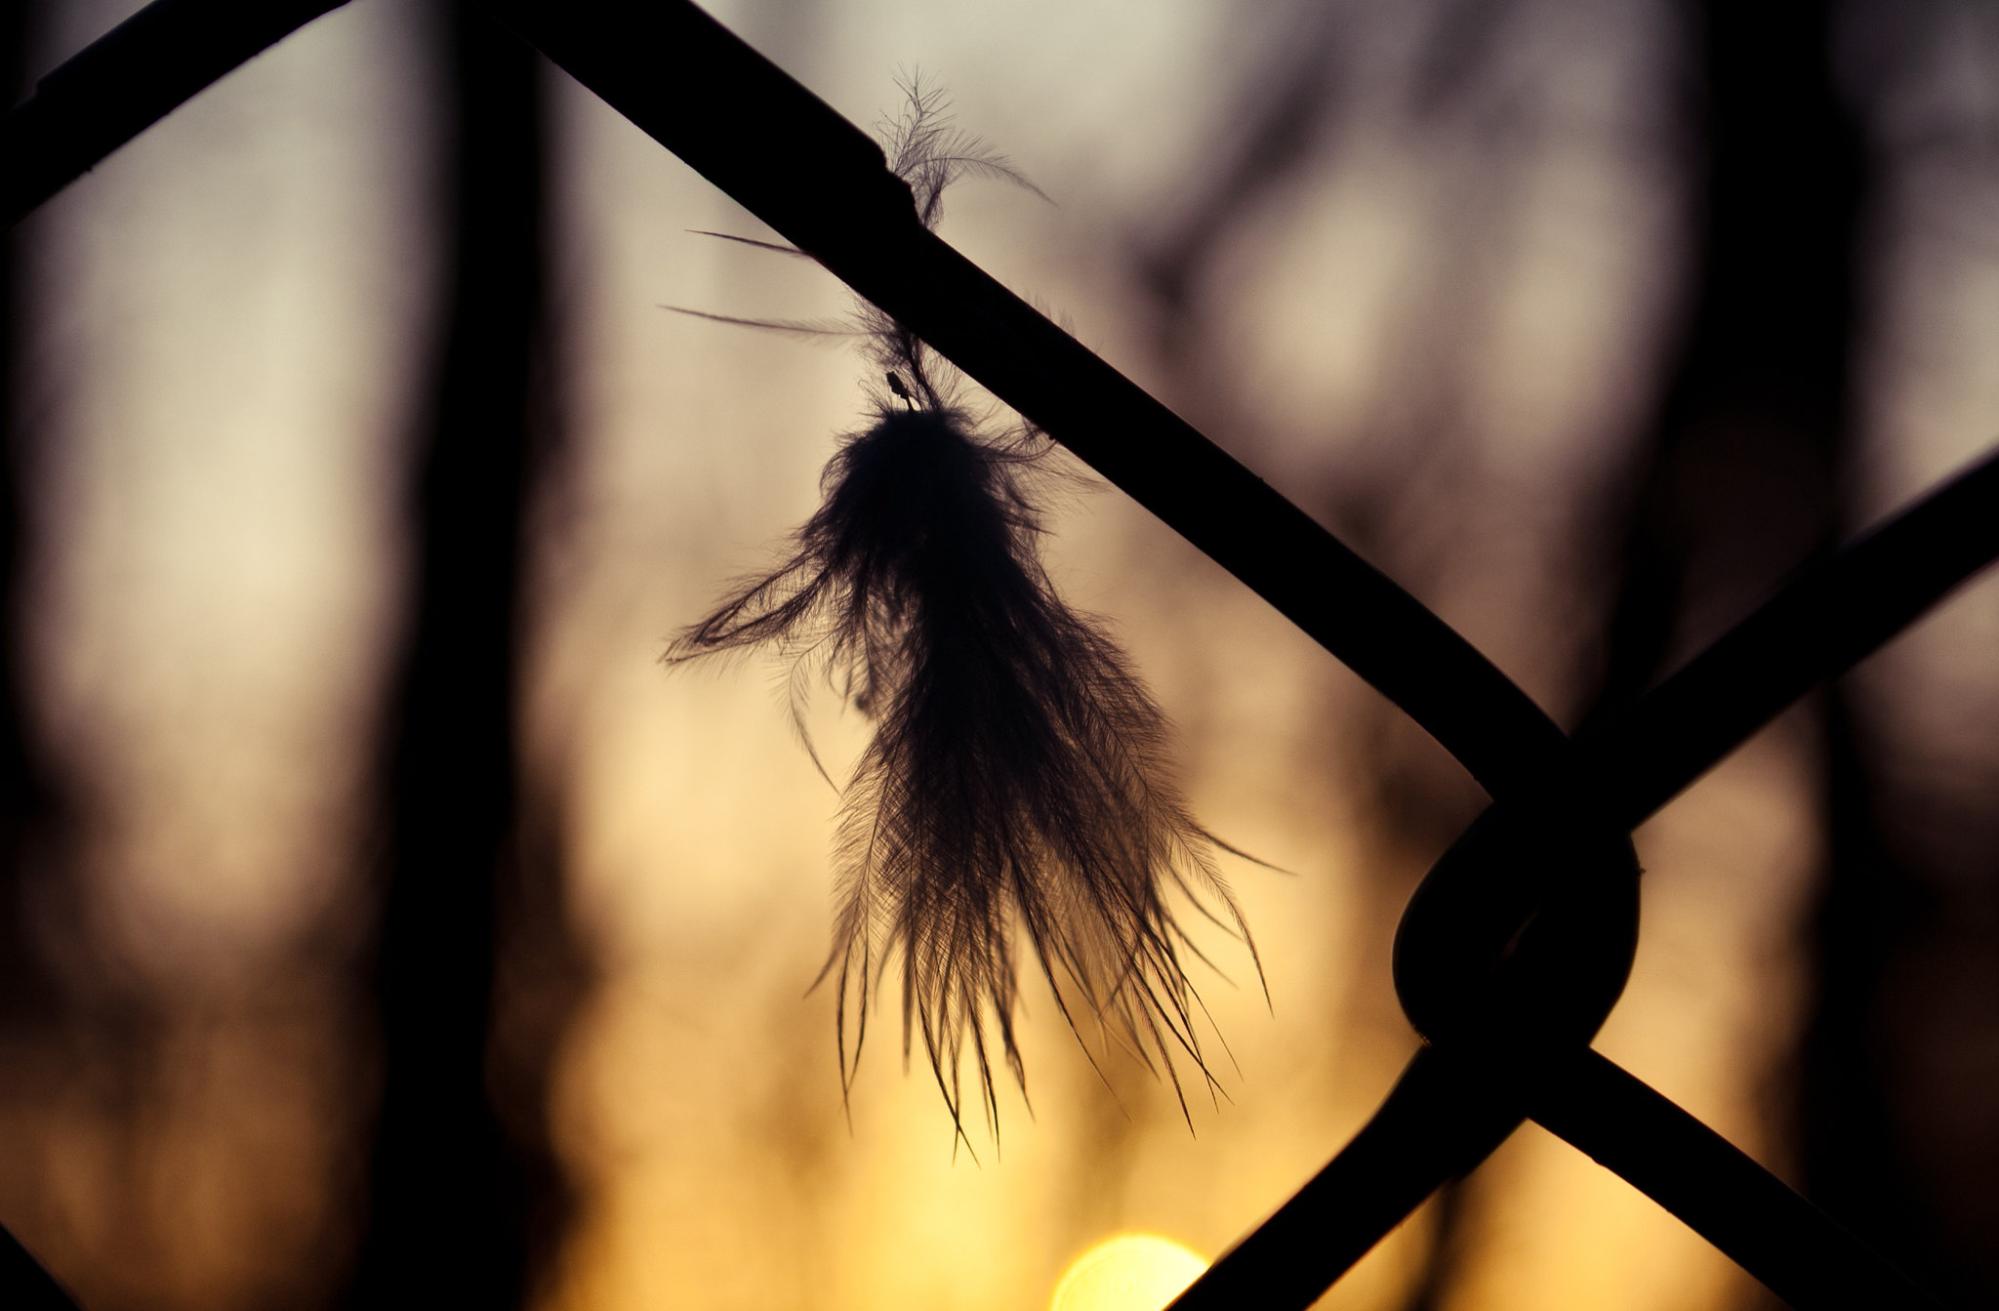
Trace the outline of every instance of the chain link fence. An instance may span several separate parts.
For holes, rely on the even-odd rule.
[[[1381,692],[1449,750],[1491,795],[1492,804],[1433,868],[1403,916],[1393,960],[1397,996],[1425,1044],[1353,1142],[1174,1302],[1175,1308],[1306,1307],[1439,1187],[1470,1170],[1531,1119],[1650,1196],[1798,1307],[1934,1304],[1903,1273],[1701,1122],[1589,1046],[1621,995],[1637,945],[1640,871],[1629,833],[1781,711],[1878,648],[1999,555],[1999,455],[1989,456],[1858,541],[1814,566],[1620,716],[1572,737],[1450,627],[1211,442],[922,227],[874,142],[692,5],[494,0],[493,13],[593,92],[1192,542]],[[16,219],[204,85],[334,5],[162,0],[65,67],[7,121],[7,217]],[[719,87],[746,113],[709,113]]]

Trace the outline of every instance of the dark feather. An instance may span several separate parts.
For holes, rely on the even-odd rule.
[[[762,330],[821,340],[833,339],[874,338],[876,331],[873,327],[860,323],[828,319],[801,320],[793,319],[761,319],[723,314],[669,304],[660,304],[661,308],[692,317],[731,325],[757,328]]]
[[[809,260],[813,258],[794,246],[710,230],[698,229],[687,229],[690,233],[719,239],[797,258]]]
[[[797,534],[795,552],[772,573],[745,586],[675,643],[670,660],[769,643],[841,680],[878,726],[845,791],[839,830],[839,912],[828,972],[841,990],[840,1050],[843,1084],[851,1080],[880,972],[899,960],[905,1005],[905,1050],[918,1038],[962,1131],[958,1070],[972,1056],[988,1113],[994,1110],[989,1035],[1017,1081],[1024,1078],[1012,1024],[1017,990],[1012,935],[1019,925],[1073,1028],[1082,1009],[1175,1080],[1175,1049],[1209,1077],[1194,1020],[1200,1005],[1180,961],[1185,937],[1167,902],[1180,893],[1247,943],[1250,935],[1213,861],[1213,842],[1188,813],[1164,763],[1165,720],[1112,640],[1057,597],[1034,551],[1039,521],[1019,476],[1031,455],[972,439],[956,412],[882,410],[872,428],[848,439],[826,470],[824,504]]]
[[[897,322],[864,305],[856,319],[893,395],[877,390],[874,423],[845,439],[822,475],[823,505],[795,535],[793,552],[769,574],[747,582],[671,647],[669,662],[768,644],[796,661],[794,690],[823,674],[877,722],[844,793],[838,833],[838,907],[833,947],[822,973],[839,987],[838,1038],[843,1089],[850,1088],[883,972],[900,966],[905,1057],[919,1040],[961,1137],[965,1134],[960,1071],[970,1057],[989,1124],[996,1131],[994,1056],[1026,1087],[1014,1026],[1018,993],[1014,935],[1020,931],[1087,1052],[1083,1021],[1167,1075],[1182,1100],[1181,1059],[1215,1087],[1195,1024],[1204,1010],[1181,962],[1183,949],[1202,960],[1168,903],[1180,899],[1249,945],[1247,928],[1213,860],[1218,843],[1190,817],[1164,759],[1165,719],[1102,627],[1060,601],[1038,557],[1039,518],[1027,482],[1044,449],[1029,428],[985,434],[952,399],[955,377]],[[936,219],[942,188],[962,170],[1012,171],[943,125],[940,99],[914,84],[888,154],[911,184],[926,223]],[[816,325],[762,324],[817,335]]]
[[[900,83],[906,99],[900,117],[882,124],[890,168],[912,187],[919,216],[926,227],[935,225],[941,215],[943,193],[952,181],[967,174],[1008,182],[1046,201],[1051,199],[1014,167],[1008,159],[957,127],[949,111],[949,99],[938,89],[924,85],[919,75],[912,74]]]

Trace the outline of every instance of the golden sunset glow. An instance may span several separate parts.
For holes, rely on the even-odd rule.
[[[1092,1247],[1067,1269],[1055,1291],[1048,1311],[1159,1311],[1207,1269],[1209,1263],[1190,1249],[1165,1237],[1146,1233],[1123,1234]]]

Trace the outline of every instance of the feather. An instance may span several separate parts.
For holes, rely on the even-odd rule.
[[[870,326],[829,319],[762,319],[730,315],[662,303],[661,308],[692,317],[725,324],[748,327],[816,340],[848,338],[873,338],[876,330]]]
[[[711,237],[771,252],[808,260],[812,258],[803,251],[793,246],[733,234],[701,229],[687,229],[691,234]]]
[[[837,834],[837,907],[832,949],[820,976],[838,988],[836,1031],[843,1094],[850,1092],[881,978],[893,966],[901,973],[905,1060],[919,1043],[966,1147],[962,1067],[970,1060],[989,1129],[997,1134],[996,1062],[1026,1091],[1014,1020],[1019,1000],[1014,938],[1021,935],[1094,1065],[1085,1025],[1165,1074],[1187,1112],[1180,1062],[1218,1090],[1196,1029],[1202,1003],[1183,966],[1183,951],[1202,959],[1171,907],[1180,899],[1255,950],[1242,916],[1214,862],[1219,843],[1191,817],[1165,760],[1166,720],[1102,625],[1062,602],[1039,559],[1040,515],[1031,488],[1048,450],[1029,426],[996,433],[953,402],[954,377],[895,321],[864,307],[860,321],[889,391],[875,388],[872,422],[844,438],[822,476],[823,505],[794,535],[791,552],[770,573],[746,581],[668,649],[669,663],[749,647],[770,646],[795,662],[793,690],[823,675],[876,723],[843,794]],[[936,125],[939,101],[913,86],[892,159],[908,173],[925,216],[935,219],[938,193],[967,159],[993,160]]]

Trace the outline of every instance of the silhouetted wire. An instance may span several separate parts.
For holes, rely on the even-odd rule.
[[[1775,1290],[1824,1288],[1817,1270],[1845,1270],[1856,1284],[1896,1287],[1902,1304],[1921,1305],[1929,1300],[1912,1282],[1755,1162],[1725,1144],[1663,1097],[1637,1095],[1643,1085],[1596,1054],[1565,1067],[1596,1092],[1595,1112],[1557,1070],[1542,1074],[1535,1096],[1505,1092],[1504,1081],[1425,1049],[1416,1056],[1376,1117],[1332,1164],[1212,1267],[1172,1305],[1178,1311],[1238,1306],[1251,1290],[1285,1286],[1294,1295],[1256,1303],[1276,1308],[1308,1305],[1407,1214],[1388,1204],[1410,1196],[1421,1179],[1438,1184],[1478,1162],[1529,1113],[1653,1198]],[[1840,552],[1807,569],[1622,717],[1577,741],[1575,773],[1558,770],[1548,785],[1552,794],[1625,827],[1637,823],[1809,689],[1882,645],[1999,555],[1999,454],[1994,452]],[[1355,1199],[1360,1162],[1373,1159],[1377,1129],[1407,1122],[1412,1106],[1428,1137],[1391,1170],[1397,1186],[1383,1198]],[[1747,1234],[1738,1198],[1756,1197],[1774,1234]],[[1449,976],[1459,963],[1441,954],[1396,967]],[[1511,1100],[1516,1113],[1502,1128],[1482,1098]],[[1683,1153],[1647,1153],[1647,1141],[1688,1143]],[[1798,1303],[1807,1306],[1845,1306],[1835,1299]]]
[[[1786,1185],[1704,1123],[1601,1054],[1585,1049],[1502,1066],[1522,1082],[1521,1094],[1532,1119],[1641,1190],[1796,1308],[1931,1307],[1940,1305],[1879,1252]]]
[[[1576,770],[1593,781],[1613,823],[1636,827],[1804,693],[1875,651],[1999,557],[1999,455],[1989,453],[1830,558],[1803,568],[1769,601],[1668,678],[1604,730],[1578,736]]]
[[[69,1293],[39,1262],[4,1224],[0,1224],[0,1303],[13,1311],[79,1311],[78,1304]]]
[[[211,84],[313,20],[344,4],[347,0],[155,0],[39,81],[33,95],[0,119],[0,214],[9,227],[119,148]]]
[[[637,9],[596,0],[563,5],[497,0],[493,9],[561,66],[895,321],[1174,528],[1409,713],[1495,794],[1531,780],[1565,746],[1562,733],[1538,706],[1449,626],[1165,407],[922,227],[912,195],[867,136],[692,5],[664,4]]]

